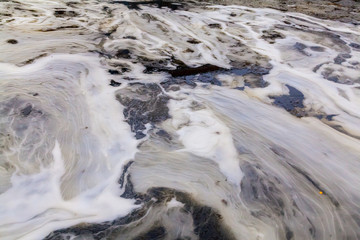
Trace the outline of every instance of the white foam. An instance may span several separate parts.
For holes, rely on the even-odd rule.
[[[135,156],[137,141],[133,138],[128,125],[123,121],[122,106],[114,99],[114,89],[106,85],[106,73],[99,65],[96,58],[88,56],[62,54],[64,55],[54,55],[40,60],[35,64],[20,68],[3,64],[0,67],[3,74],[2,84],[6,84],[6,79],[15,75],[25,79],[29,74],[35,76],[40,73],[52,75],[57,73],[46,72],[52,69],[52,66],[62,67],[64,72],[63,81],[76,81],[72,83],[68,82],[68,87],[77,87],[77,97],[84,100],[81,104],[82,111],[74,112],[80,120],[88,111],[87,127],[90,133],[84,133],[84,127],[75,122],[70,125],[73,136],[80,134],[79,142],[73,141],[78,147],[89,154],[77,157],[69,155],[66,151],[72,148],[64,140],[69,133],[65,130],[55,133],[60,138],[55,143],[52,152],[52,159],[46,159],[50,164],[45,165],[33,173],[25,174],[19,171],[12,175],[12,186],[0,196],[1,207],[0,211],[1,217],[0,230],[3,239],[23,238],[28,239],[37,239],[60,227],[65,227],[84,222],[99,222],[109,220],[126,215],[135,208],[132,200],[120,198],[121,192],[117,183],[123,165]],[[76,73],[72,71],[71,64],[77,64],[78,70],[83,71],[76,80]],[[74,89],[66,89],[66,84],[59,90],[69,94],[74,93]],[[70,107],[66,99],[59,99],[63,107]],[[68,185],[62,186],[65,176],[70,176]],[[67,191],[71,192],[71,197],[63,198]],[[64,119],[58,119],[60,128],[64,123]],[[40,88],[39,98],[45,93]],[[58,114],[55,109],[47,114]],[[75,79],[65,78],[74,74]],[[50,92],[56,89],[48,88]],[[57,129],[49,129],[46,131],[53,131]],[[45,101],[43,107],[47,106]],[[36,81],[31,79],[27,81]]]
[[[219,167],[222,173],[227,177],[229,181],[239,186],[242,176],[238,159],[238,155],[233,143],[231,132],[227,126],[211,112],[211,110],[205,107],[200,107],[201,109],[190,110],[194,101],[190,98],[189,99],[178,101],[171,100],[169,104],[170,114],[172,117],[171,122],[185,148],[182,150],[187,151],[199,156],[211,159],[219,164]]]
[[[263,88],[252,88],[246,85],[244,79],[232,73],[221,72],[216,78],[224,83],[221,88],[198,83],[197,88],[181,87],[179,91],[166,92],[171,97],[169,107],[171,118],[162,124],[171,135],[174,146],[165,153],[161,151],[142,153],[144,167],[133,174],[135,187],[143,191],[154,186],[174,188],[188,192],[197,200],[220,211],[225,221],[240,239],[279,239],[282,222],[299,224],[292,229],[296,238],[307,239],[305,228],[306,217],[310,215],[319,238],[332,234],[336,239],[357,236],[351,210],[358,209],[359,168],[360,104],[359,79],[360,67],[353,62],[360,58],[360,52],[349,47],[349,42],[359,42],[360,27],[345,23],[323,20],[295,13],[285,13],[270,9],[255,9],[238,6],[193,7],[187,11],[142,6],[142,11],[130,10],[120,4],[111,4],[111,15],[102,10],[110,2],[87,1],[76,7],[77,17],[54,17],[54,8],[71,9],[62,1],[48,1],[32,0],[21,4],[37,11],[38,18],[27,11],[13,10],[13,17],[1,17],[0,46],[0,104],[9,104],[16,110],[1,118],[1,130],[15,136],[6,143],[10,146],[0,160],[0,239],[40,239],[55,230],[82,223],[101,222],[124,216],[136,207],[133,201],[121,198],[122,191],[117,184],[123,165],[136,156],[138,144],[123,117],[123,108],[115,98],[116,89],[107,85],[111,78],[124,84],[119,88],[132,87],[128,82],[157,83],[170,77],[164,73],[147,74],[140,59],[107,59],[107,55],[115,55],[119,49],[128,49],[135,55],[154,62],[173,58],[193,67],[210,64],[229,69],[232,63],[239,63],[240,68],[254,65],[266,67],[269,60],[273,69],[262,78],[270,85]],[[260,166],[259,175],[267,173],[265,181],[276,175],[280,182],[275,192],[287,210],[297,210],[292,206],[296,203],[301,213],[289,221],[274,214],[269,209],[268,202],[261,203],[261,197],[246,204],[240,186],[245,170],[241,170],[246,164]],[[290,94],[286,85],[294,87],[304,95],[304,110],[312,115],[299,119],[284,110],[272,105],[274,96]],[[316,190],[301,174],[289,169],[288,163],[300,166],[326,189],[328,196],[317,196]],[[24,119],[18,111],[27,103],[43,113]],[[322,75],[330,68],[336,76],[349,78],[348,85],[329,81]],[[269,43],[263,37],[263,31],[273,31],[283,34],[285,38]],[[108,75],[105,70],[124,66],[129,69],[121,75]],[[334,64],[334,58],[341,53],[348,53],[352,57],[342,64]],[[179,208],[184,205],[174,198],[166,204],[168,208]],[[316,115],[335,115],[331,121],[317,119]],[[266,213],[258,219],[250,214],[255,209]],[[293,46],[298,42],[309,46],[302,52]],[[330,195],[341,203],[339,209],[332,205]],[[12,38],[17,39],[19,44],[11,45],[5,41]],[[323,31],[330,31],[340,37],[328,37]],[[310,46],[323,47],[323,51],[311,51]],[[150,137],[143,140],[143,144],[153,144]],[[145,132],[151,134],[151,125],[147,123]],[[164,67],[175,69],[175,64],[170,62]],[[97,49],[103,55],[87,54]],[[185,163],[194,168],[186,172]],[[60,28],[72,24],[78,28]],[[285,212],[285,217],[291,218],[292,212]],[[244,91],[230,89],[244,86]],[[230,184],[222,182],[222,175]],[[214,29],[208,25],[218,24]],[[339,218],[347,224],[339,223]]]

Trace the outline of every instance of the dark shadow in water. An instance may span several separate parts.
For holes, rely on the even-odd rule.
[[[158,7],[159,8],[166,7],[171,9],[172,10],[176,10],[182,7],[183,5],[179,3],[172,2],[160,0],[156,0],[158,1],[140,1],[136,2],[124,1],[113,1],[110,3],[117,4],[122,4],[126,6],[130,9],[140,10],[138,9],[140,9],[139,5],[154,5]]]

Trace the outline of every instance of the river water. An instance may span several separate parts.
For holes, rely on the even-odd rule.
[[[95,1],[28,0],[24,1],[0,1],[0,239],[257,239],[345,239],[360,239],[360,26],[315,18],[297,13],[286,13],[271,9],[189,3],[173,4],[137,4],[119,1]]]

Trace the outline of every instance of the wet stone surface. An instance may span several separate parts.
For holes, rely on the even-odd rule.
[[[290,86],[291,85],[286,85],[289,91],[289,94],[285,95],[277,96],[270,96],[270,98],[274,100],[273,104],[280,107],[284,108],[287,111],[293,115],[297,117],[301,117],[306,116],[306,112],[303,110],[304,106],[303,102],[305,98],[303,94],[295,88]]]
[[[351,58],[351,55],[349,54],[340,54],[334,59],[334,63],[339,64],[340,64],[342,63],[347,61],[345,60]]]
[[[24,109],[21,110],[21,114],[25,117],[29,115],[30,115],[30,114],[32,110],[32,106],[31,105],[27,105]]]
[[[127,59],[131,58],[131,54],[130,50],[126,49],[121,49],[116,53],[115,57],[119,58],[123,58]]]
[[[350,43],[349,46],[355,49],[359,49],[360,51],[360,44],[356,43]]]
[[[234,65],[242,68],[225,69],[217,66],[208,64],[197,67],[189,67],[180,61],[173,59],[156,61],[158,60],[140,59],[146,67],[145,73],[163,72],[168,73],[170,77],[159,84],[167,91],[178,91],[179,87],[185,85],[193,88],[200,84],[209,84],[218,86],[222,86],[222,82],[216,76],[220,74],[225,74],[235,76],[245,76],[244,83],[244,87],[236,88],[243,91],[245,87],[254,88],[262,88],[266,87],[270,84],[264,80],[262,76],[269,73],[271,67],[265,67],[244,63],[234,63]],[[127,123],[131,126],[131,130],[135,133],[135,136],[138,140],[144,138],[149,127],[152,128],[157,124],[169,118],[168,108],[167,105],[169,98],[161,89],[159,85],[155,84],[130,83],[128,88],[119,90],[116,95],[118,101],[125,106],[124,113]],[[110,68],[109,73],[113,75],[121,75],[124,71]],[[168,63],[170,61],[179,66],[175,69],[168,69],[164,68]],[[110,85],[114,87],[118,87],[122,84],[112,79]],[[121,53],[126,55],[131,52],[121,50]]]
[[[321,73],[325,79],[329,80],[329,81],[341,84],[352,85],[360,82],[360,76],[355,76],[351,78],[345,75],[342,75],[341,72],[335,70],[331,68],[324,68],[324,69]],[[334,59],[334,61],[336,64],[340,64],[346,61],[344,57],[338,57]]]
[[[65,240],[69,236],[85,237],[90,235],[94,240],[103,239],[112,239],[120,236],[125,231],[133,231],[137,236],[130,238],[134,240],[157,240],[164,239],[168,236],[177,236],[173,239],[191,239],[188,232],[171,232],[172,230],[165,227],[170,223],[165,223],[161,217],[155,220],[154,225],[149,228],[142,228],[142,224],[146,224],[148,215],[157,214],[152,211],[163,211],[161,209],[168,211],[168,214],[175,214],[166,209],[167,202],[173,199],[183,204],[179,213],[188,215],[193,223],[193,231],[199,240],[235,240],[233,235],[223,222],[222,217],[216,210],[208,206],[200,204],[189,194],[169,188],[157,187],[149,189],[146,193],[138,193],[134,190],[129,171],[132,161],[124,167],[124,171],[119,181],[121,187],[125,187],[125,192],[121,195],[133,198],[138,199],[138,203],[144,206],[134,211],[125,217],[117,219],[113,221],[96,224],[85,224],[79,225],[69,228],[57,230],[48,235],[44,240]],[[138,224],[128,225],[128,224],[136,221]]]
[[[250,76],[244,82],[246,87],[254,88],[258,87],[262,88],[268,86],[268,83],[263,80],[262,76],[268,74],[270,69],[254,65],[250,65],[242,68],[238,68],[226,69],[211,65],[207,64],[196,68],[182,67],[175,70],[167,71],[173,77],[161,82],[161,86],[167,90],[171,90],[174,85],[187,85],[191,87],[196,87],[198,83],[205,83],[213,85],[222,86],[221,82],[216,75],[223,74],[235,76]],[[243,90],[243,88],[239,88],[239,90]]]
[[[146,129],[145,125],[149,124],[153,126],[154,124],[162,122],[170,117],[168,111],[167,103],[170,98],[164,94],[161,89],[157,84],[143,84],[137,83],[135,84],[131,84],[131,89],[123,89],[119,90],[116,94],[116,98],[121,104],[125,106],[124,113],[125,118],[127,122],[131,127],[131,130],[135,133],[135,137],[138,139],[144,138],[146,136],[144,132]]]
[[[59,10],[55,10],[54,12],[54,16],[57,17],[61,18],[62,17],[75,17],[79,15],[79,14],[74,11]]]
[[[113,80],[111,80],[109,85],[114,87],[118,87],[121,86],[121,83],[117,82]]]
[[[165,228],[161,226],[157,227],[155,226],[150,230],[142,235],[134,238],[134,240],[160,240],[165,238],[166,234],[166,230]]]
[[[285,37],[286,36],[281,33],[274,30],[265,30],[264,29],[263,34],[261,38],[272,44],[276,42],[277,39],[284,39]]]
[[[129,1],[113,1],[110,3],[115,4],[122,4],[126,6],[130,9],[140,10],[138,9],[140,9],[142,5],[147,6],[155,6],[159,8],[165,7],[171,9],[171,10],[175,10],[182,9],[184,5],[178,2],[165,1],[161,0],[157,0],[155,1],[139,1],[135,2]]]
[[[7,43],[12,44],[17,44],[18,42],[18,41],[14,39],[11,39],[7,40]]]
[[[318,52],[324,52],[325,50],[325,48],[324,47],[316,46],[312,46],[309,48],[313,51]]]
[[[301,53],[306,56],[310,56],[310,54],[304,50],[309,46],[306,46],[305,44],[298,42],[297,41],[294,45],[294,48]]]

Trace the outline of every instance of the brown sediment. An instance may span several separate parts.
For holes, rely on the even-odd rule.
[[[271,8],[283,11],[296,12],[302,13],[319,18],[333,20],[337,20],[343,22],[352,23],[356,25],[360,25],[360,0],[340,0],[336,2],[333,0],[309,0],[305,1],[301,0],[290,0],[286,1],[280,0],[216,0],[199,0],[202,2],[222,4],[226,5],[233,4],[251,7]]]
[[[21,66],[33,63],[34,61],[40,58],[44,57],[48,55],[47,53],[43,53],[31,59],[29,59],[21,63],[20,66]]]

